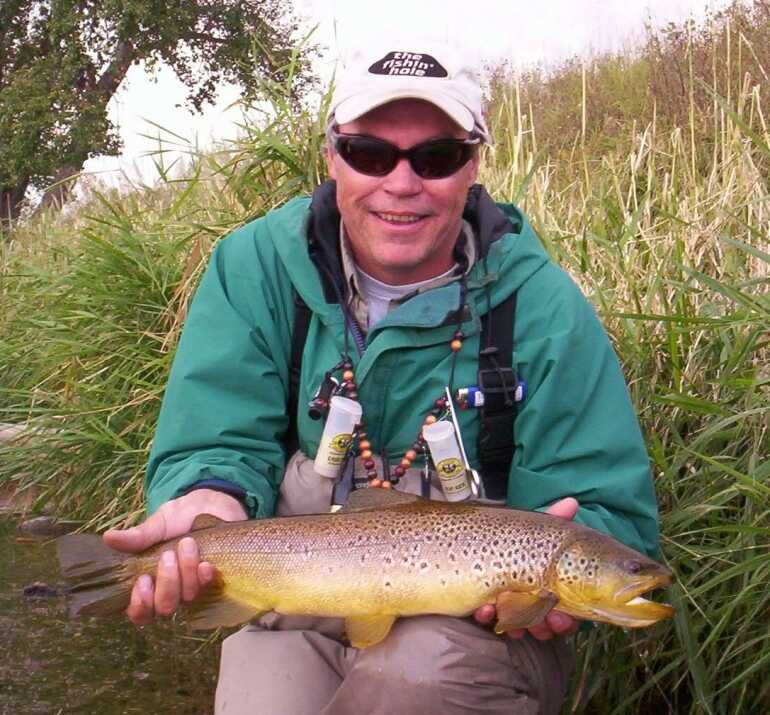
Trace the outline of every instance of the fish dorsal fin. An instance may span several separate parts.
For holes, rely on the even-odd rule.
[[[196,516],[189,531],[192,532],[217,526],[225,522],[220,518],[208,513],[203,513]]]
[[[376,644],[383,640],[389,633],[393,624],[396,620],[396,616],[386,615],[371,615],[367,616],[358,616],[345,618],[345,629],[346,635],[352,646],[358,648],[366,648]]]
[[[392,507],[400,505],[411,504],[423,501],[420,497],[407,493],[377,488],[366,488],[362,489],[358,489],[350,493],[347,502],[339,512],[351,512]]]

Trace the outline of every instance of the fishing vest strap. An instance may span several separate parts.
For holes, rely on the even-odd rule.
[[[477,447],[481,476],[486,496],[492,499],[505,499],[507,494],[508,478],[515,445],[514,430],[516,407],[517,375],[512,367],[516,300],[515,291],[504,301],[483,316],[479,348],[478,384],[484,394],[484,404],[480,411],[480,425]]]

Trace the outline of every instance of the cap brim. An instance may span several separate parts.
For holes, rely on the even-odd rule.
[[[359,118],[373,109],[393,101],[401,99],[418,99],[426,101],[438,107],[463,129],[470,132],[477,125],[473,115],[465,106],[450,96],[434,92],[421,91],[417,89],[402,89],[388,92],[378,91],[362,92],[341,101],[334,109],[334,116],[338,124],[344,124]]]

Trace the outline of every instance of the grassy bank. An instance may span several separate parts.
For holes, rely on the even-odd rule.
[[[671,595],[678,607],[676,621],[639,634],[601,627],[582,637],[574,703],[579,712],[757,713],[770,711],[770,634],[768,627],[770,547],[770,296],[768,288],[770,218],[768,104],[770,61],[770,20],[760,2],[748,9],[737,5],[702,28],[674,27],[651,36],[636,54],[569,63],[554,71],[513,77],[501,70],[494,81],[490,117],[497,143],[486,155],[482,179],[496,198],[521,204],[556,259],[567,268],[594,302],[617,347],[646,436],[661,506],[664,557],[680,577]],[[288,107],[283,87],[271,87],[273,117],[264,130],[251,124],[238,147],[194,159],[187,180],[163,180],[154,188],[125,195],[96,195],[76,213],[25,226],[0,245],[0,422],[31,422],[48,431],[0,449],[0,481],[36,490],[40,501],[100,528],[140,515],[141,479],[166,374],[190,293],[212,244],[231,229],[316,184],[321,175],[319,108],[300,113]]]

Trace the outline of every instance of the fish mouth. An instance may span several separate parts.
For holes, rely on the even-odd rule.
[[[598,619],[626,627],[637,628],[649,626],[662,619],[671,617],[675,610],[670,604],[653,601],[643,597],[656,589],[667,586],[671,583],[672,576],[670,571],[666,570],[655,575],[651,575],[634,582],[618,591],[615,596],[609,604],[604,603],[595,605],[593,609]]]

